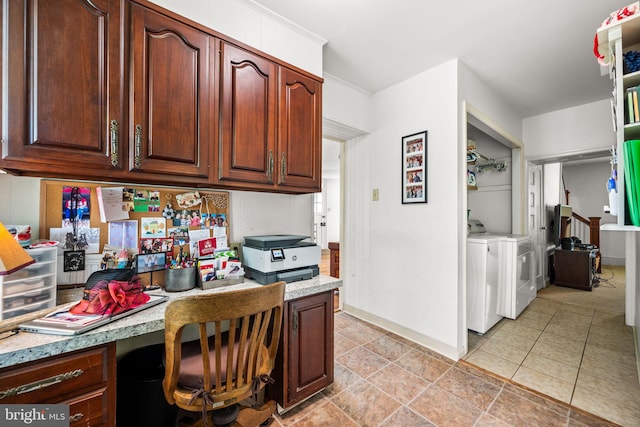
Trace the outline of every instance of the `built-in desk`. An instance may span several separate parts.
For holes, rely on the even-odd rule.
[[[5,403],[64,403],[70,406],[70,426],[115,426],[116,398],[116,342],[164,331],[164,315],[167,304],[163,303],[76,336],[62,336],[23,332],[2,339],[0,347],[0,395]],[[272,375],[275,380],[269,391],[283,408],[293,405],[318,392],[333,382],[333,290],[342,286],[342,280],[329,276],[318,276],[312,279],[286,284],[283,328],[275,366]],[[167,295],[172,299],[263,286],[249,279],[240,284],[206,290],[195,289],[183,292],[154,291],[149,293]],[[294,375],[299,371],[306,375]]]
[[[100,327],[77,336],[62,336],[20,332],[17,335],[2,339],[0,347],[0,368],[7,367],[98,345],[164,330],[164,314],[167,303],[163,303]],[[293,300],[342,287],[342,280],[333,277],[320,275],[308,280],[300,281],[286,284],[285,301]],[[225,287],[203,290],[197,288],[183,292],[174,292],[154,291],[150,292],[169,296],[171,298],[183,298],[181,297],[263,286],[252,280],[245,280],[245,282]]]

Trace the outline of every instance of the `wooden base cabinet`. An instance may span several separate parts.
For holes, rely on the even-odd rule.
[[[558,286],[569,287],[589,291],[591,291],[594,283],[596,250],[568,250],[556,249],[554,256],[555,280],[554,284]]]
[[[70,404],[70,426],[115,426],[116,400],[116,343],[112,342],[108,344],[10,367],[0,370],[0,404]]]
[[[276,400],[284,409],[299,403],[333,383],[334,355],[333,349],[334,332],[333,290],[285,302],[284,319],[280,343],[274,369],[272,373],[275,383],[267,387],[267,397]]]

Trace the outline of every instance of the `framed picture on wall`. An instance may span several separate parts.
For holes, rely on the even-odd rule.
[[[402,137],[402,204],[417,203],[427,203],[427,130],[414,134]]]

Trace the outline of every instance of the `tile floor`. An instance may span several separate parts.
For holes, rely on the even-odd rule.
[[[591,303],[587,292],[558,287],[547,293],[542,292],[536,300],[516,321],[504,320],[482,337],[470,332],[468,360],[453,361],[407,340],[341,312],[335,314],[335,380],[333,385],[302,404],[275,417],[274,426],[509,426],[576,426],[640,425],[640,393],[630,328],[624,325],[618,296],[604,303]],[[624,269],[613,272],[624,285]],[[601,290],[610,289],[610,284],[602,282]]]
[[[515,320],[504,319],[483,336],[469,332],[469,351],[464,360],[468,362],[551,397],[622,425],[640,426],[640,389],[632,328],[624,324],[624,267],[605,267],[600,276],[608,280],[591,292],[559,287],[551,285],[540,292],[532,304]]]

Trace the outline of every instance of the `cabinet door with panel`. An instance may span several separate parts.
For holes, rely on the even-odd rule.
[[[131,83],[130,92],[131,106],[129,130],[130,146],[128,169],[133,174],[142,174],[151,181],[154,176],[174,182],[206,183],[210,176],[210,168],[213,158],[213,139],[215,134],[214,87],[213,71],[216,39],[198,29],[131,2]]]
[[[127,145],[117,132],[122,129],[124,116],[124,53],[122,49],[123,23],[121,0],[72,0],[40,1],[12,0],[3,3],[3,50],[2,54],[4,87],[6,92],[2,98],[2,156],[0,166],[9,169],[65,175],[103,176],[118,174]],[[82,168],[82,173],[74,169],[74,165]]]
[[[218,150],[219,166],[217,183],[230,184],[242,187],[242,183],[259,184],[267,188],[274,187],[275,159],[277,88],[277,67],[275,63],[231,44],[221,42],[220,103],[220,122],[221,130]]]
[[[321,125],[322,115],[321,82],[310,78],[290,69],[281,67],[279,88],[280,92],[279,113],[278,119],[279,123],[278,146],[279,173],[278,186],[296,188],[306,191],[321,191]]]
[[[267,388],[267,393],[284,408],[297,404],[325,388],[333,382],[333,371],[334,367],[333,356],[334,329],[333,290],[285,302],[283,329],[273,374],[275,383]]]

